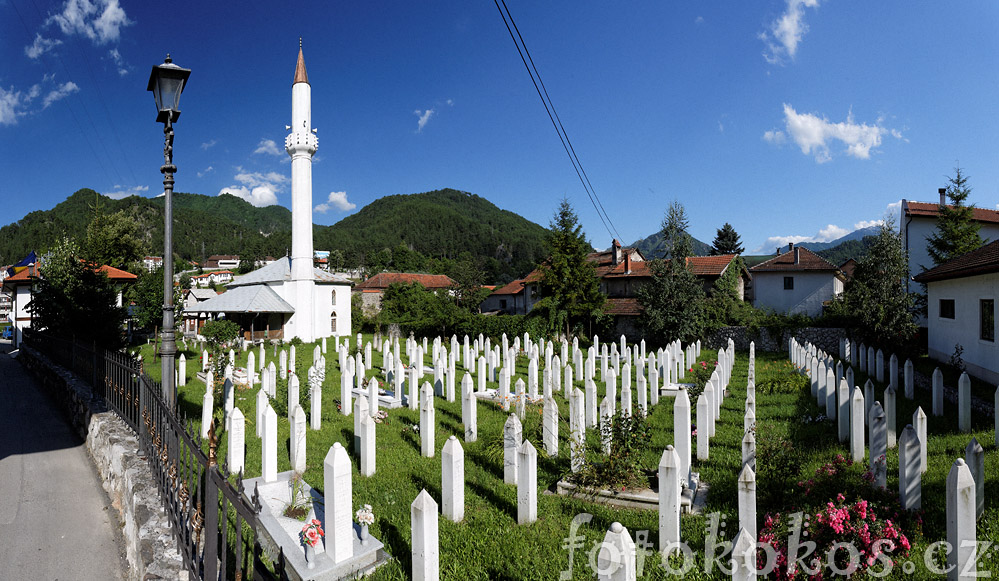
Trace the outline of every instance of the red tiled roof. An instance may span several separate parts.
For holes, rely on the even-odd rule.
[[[722,255],[718,256],[695,256],[687,258],[687,265],[691,272],[697,276],[721,276],[730,263],[735,259],[736,255]],[[608,278],[633,277],[638,278],[648,278],[652,276],[650,262],[642,261],[632,261],[630,273],[626,272],[625,262],[622,262],[605,272],[603,277]]]
[[[939,214],[939,204],[931,203],[906,201],[906,215],[936,218]],[[972,209],[974,219],[981,222],[994,223],[999,223],[999,210],[994,210],[976,207]]]
[[[604,311],[605,314],[616,316],[639,316],[642,312],[642,307],[637,298],[608,298],[605,304]]]
[[[9,276],[4,280],[4,284],[15,282],[28,282],[33,278],[38,278],[37,264],[33,264],[18,272]]]
[[[766,272],[797,271],[825,271],[838,272],[838,267],[804,247],[796,247],[749,269],[751,273]],[[797,250],[799,261],[795,264],[794,255]]]
[[[109,265],[103,265],[96,270],[105,274],[110,280],[133,280],[138,279],[136,275],[123,270],[108,266]]]
[[[494,290],[492,295],[515,295],[523,292],[525,284],[525,279],[518,279]]]
[[[848,259],[839,267],[846,277],[852,278],[857,265],[857,261],[852,258]]]
[[[953,279],[977,275],[999,272],[999,239],[978,249],[957,257],[951,260],[926,271],[914,277],[914,281],[922,283]]]
[[[407,273],[379,273],[366,281],[357,285],[356,288],[362,289],[377,289],[384,290],[390,285],[395,283],[410,284],[414,282],[418,282],[427,289],[437,289],[448,288],[453,285],[453,280],[445,275],[438,275]]]

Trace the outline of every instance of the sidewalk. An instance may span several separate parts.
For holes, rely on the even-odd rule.
[[[116,581],[126,579],[127,573],[117,511],[111,507],[83,442],[19,363],[7,353],[12,349],[9,341],[2,341],[0,348],[0,458],[0,578],[38,580],[101,580]]]

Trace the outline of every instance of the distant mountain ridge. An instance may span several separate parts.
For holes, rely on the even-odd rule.
[[[661,232],[657,232],[647,237],[635,242],[630,246],[637,248],[647,260],[651,260],[664,257],[665,253]],[[711,246],[691,236],[693,256],[706,256],[710,254]]]
[[[314,247],[318,250],[341,250],[347,266],[361,265],[368,254],[403,245],[430,258],[454,259],[466,251],[481,264],[490,280],[509,280],[529,273],[544,254],[545,228],[514,213],[501,209],[482,197],[467,192],[445,189],[425,193],[387,196],[374,201],[356,213],[331,226],[314,226]],[[275,205],[259,208],[229,193],[216,196],[184,193],[174,193],[174,251],[181,258],[198,261],[210,254],[235,254],[253,256],[284,256],[291,245],[291,212],[282,206]],[[0,228],[0,265],[16,262],[33,250],[44,251],[60,238],[81,239],[97,205],[106,214],[124,210],[139,223],[139,230],[150,254],[160,255],[163,244],[163,198],[147,198],[136,196],[114,200],[85,187],[50,209],[31,212],[19,221]]]

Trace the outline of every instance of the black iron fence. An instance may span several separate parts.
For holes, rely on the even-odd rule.
[[[190,579],[203,580],[236,579],[286,580],[284,556],[281,552],[276,563],[266,563],[257,535],[259,504],[255,490],[252,500],[245,499],[240,474],[235,479],[224,464],[220,467],[216,460],[214,436],[204,442],[190,421],[182,421],[163,399],[160,384],[142,372],[140,364],[127,353],[104,350],[97,346],[25,330],[24,342],[90,384],[95,392],[136,434],[140,444],[139,454],[143,454],[148,461],[159,490]]]

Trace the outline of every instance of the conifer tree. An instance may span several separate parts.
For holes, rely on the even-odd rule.
[[[968,178],[958,166],[954,177],[948,178],[949,184],[946,189],[946,195],[951,204],[940,206],[936,230],[927,240],[927,250],[935,266],[980,247],[984,243],[979,234],[980,225],[973,217],[974,205],[964,205],[972,189],[967,186]]]
[[[684,208],[679,202],[675,201],[670,204],[662,226],[662,235],[665,253],[664,258],[652,260],[649,265],[653,279],[638,290],[639,300],[643,307],[642,324],[646,331],[654,340],[666,343],[678,339],[689,341],[698,335],[703,325],[702,314],[705,292],[700,282],[689,268],[687,261],[692,252],[692,242],[687,230],[688,224]]]
[[[548,328],[552,331],[569,336],[577,325],[590,322],[602,313],[606,298],[600,291],[594,265],[586,258],[591,248],[583,233],[576,214],[567,200],[563,198],[550,224],[546,240],[549,256],[539,267],[541,278],[539,285],[541,298],[534,306],[533,310],[547,319]],[[591,329],[584,329],[587,336]]]
[[[740,237],[731,224],[726,222],[722,228],[718,229],[710,251],[711,255],[741,254],[745,251],[741,244]]]

